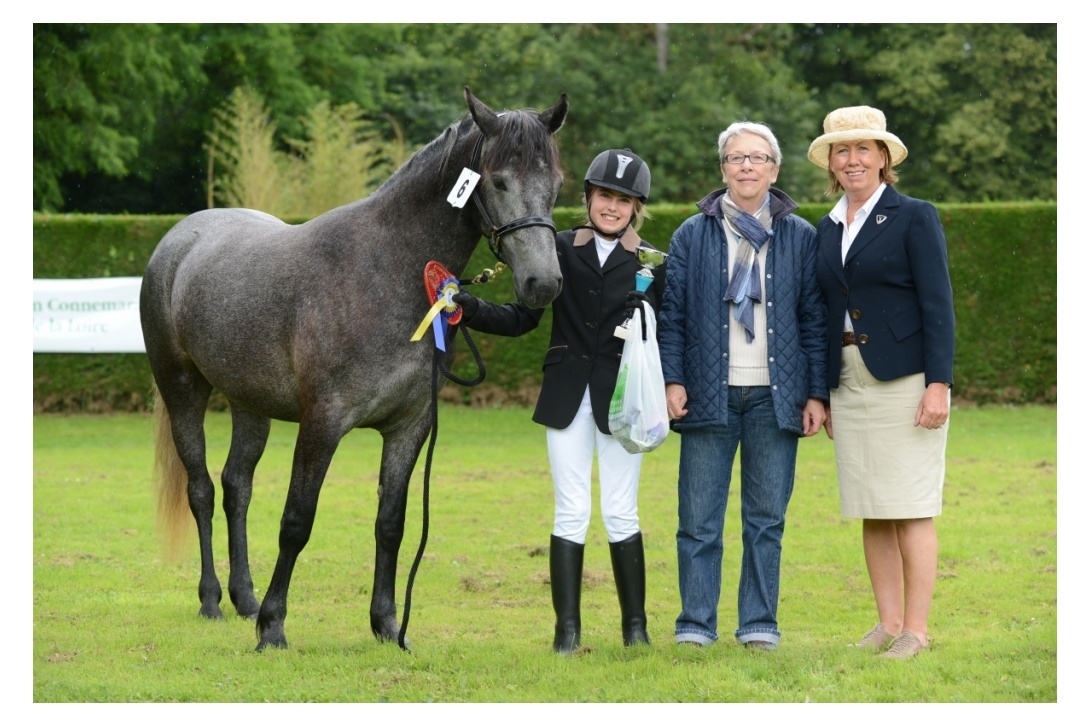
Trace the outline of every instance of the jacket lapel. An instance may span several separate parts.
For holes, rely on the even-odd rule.
[[[603,266],[599,264],[597,249],[594,243],[594,232],[590,229],[585,227],[577,229],[573,244],[577,255],[580,260],[599,274],[603,275],[617,266],[623,265],[635,259],[634,254],[640,243],[640,237],[634,230],[628,228],[606,260]]]
[[[843,236],[843,225],[835,222],[831,217],[826,217],[821,224],[830,228],[831,232],[819,235],[819,239],[824,241],[819,250],[819,254],[841,282],[846,284],[846,279],[842,260],[841,243]]]
[[[627,264],[635,260],[635,252],[639,245],[640,239],[639,235],[629,227],[622,236],[606,260],[602,268],[604,274],[619,266]]]
[[[844,268],[858,254],[883,233],[887,229],[891,228],[894,224],[900,204],[899,195],[892,186],[887,186],[853,242],[844,261]]]
[[[577,259],[586,267],[601,278],[602,272],[601,267],[599,263],[593,232],[588,228],[578,228],[573,241],[573,246]]]

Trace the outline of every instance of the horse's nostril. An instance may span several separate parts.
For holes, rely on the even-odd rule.
[[[562,275],[555,278],[549,279],[534,277],[527,278],[526,283],[528,291],[539,291],[543,292],[551,290],[558,294],[562,287],[563,281]]]
[[[559,294],[563,281],[562,277],[558,276],[554,278],[530,277],[525,280],[521,286],[517,286],[517,296],[520,302],[532,308],[543,308],[548,306]]]

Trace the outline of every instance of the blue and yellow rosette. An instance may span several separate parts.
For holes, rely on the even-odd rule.
[[[462,309],[451,300],[460,289],[459,281],[441,264],[435,261],[431,261],[425,266],[424,277],[425,288],[432,305],[410,340],[414,342],[421,340],[430,324],[432,328],[436,345],[441,351],[446,351],[446,332],[449,325],[456,325],[461,321]]]

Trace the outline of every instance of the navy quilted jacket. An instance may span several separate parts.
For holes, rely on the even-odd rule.
[[[671,425],[678,430],[727,423],[730,304],[723,301],[728,281],[727,239],[722,226],[720,200],[726,190],[721,188],[697,203],[701,212],[686,220],[672,236],[665,297],[658,316],[660,352],[665,382],[685,385],[688,414]],[[826,380],[826,308],[816,281],[816,236],[814,226],[792,213],[798,207],[785,193],[771,188],[773,231],[764,271],[765,278],[770,380],[778,427],[802,435],[802,410],[809,397],[829,401]]]

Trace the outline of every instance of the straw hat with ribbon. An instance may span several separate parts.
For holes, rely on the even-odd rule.
[[[863,140],[879,140],[885,142],[889,148],[891,156],[891,166],[895,166],[907,158],[907,149],[898,137],[886,130],[886,121],[884,113],[880,110],[869,106],[843,107],[833,111],[826,116],[823,126],[825,133],[813,141],[809,148],[808,157],[815,164],[827,170],[830,147],[834,144],[850,141]]]

